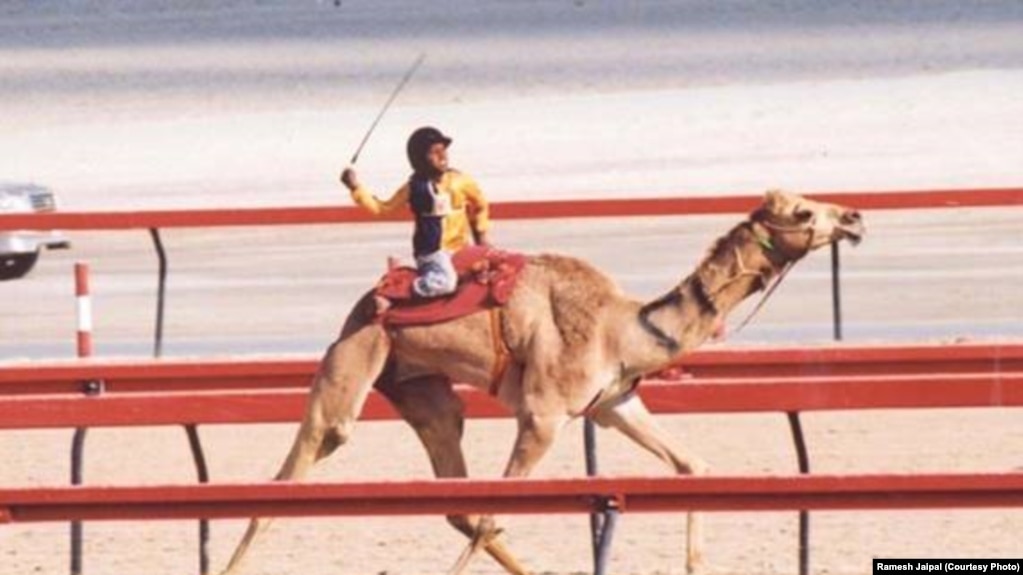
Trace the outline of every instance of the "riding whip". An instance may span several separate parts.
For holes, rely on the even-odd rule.
[[[355,164],[363,148],[383,116],[389,108],[398,95],[414,74],[425,58],[425,53],[421,53],[393,91],[381,110],[372,123],[353,155],[349,163],[351,165]]]

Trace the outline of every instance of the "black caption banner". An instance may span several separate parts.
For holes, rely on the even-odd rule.
[[[1008,573],[1023,573],[1023,559],[900,559],[878,558],[873,560],[872,575],[879,575],[897,573],[985,573],[989,574]]]

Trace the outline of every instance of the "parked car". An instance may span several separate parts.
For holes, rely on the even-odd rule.
[[[7,280],[19,278],[29,273],[36,263],[43,248],[50,249],[65,249],[70,247],[70,243],[60,231],[44,231],[16,230],[14,231],[0,231],[0,280]],[[0,181],[0,212],[52,212],[56,210],[56,197],[50,189],[34,184],[6,183]]]

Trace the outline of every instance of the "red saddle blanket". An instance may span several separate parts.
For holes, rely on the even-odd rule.
[[[471,246],[453,254],[453,263],[459,277],[458,289],[452,295],[430,298],[423,298],[414,294],[411,287],[418,274],[415,268],[405,266],[391,269],[381,278],[376,287],[376,294],[390,300],[391,305],[381,316],[381,320],[388,325],[423,325],[439,323],[505,304],[513,291],[520,273],[527,261],[524,255],[482,246]]]

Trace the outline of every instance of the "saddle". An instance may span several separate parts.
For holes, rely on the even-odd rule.
[[[391,305],[377,318],[386,325],[403,326],[436,324],[504,305],[512,294],[526,260],[525,255],[481,246],[471,246],[454,253],[453,263],[459,278],[458,288],[453,294],[446,296],[423,298],[414,293],[412,285],[418,274],[415,268],[406,266],[396,267],[388,270],[379,281],[375,289],[375,294],[390,301]]]

